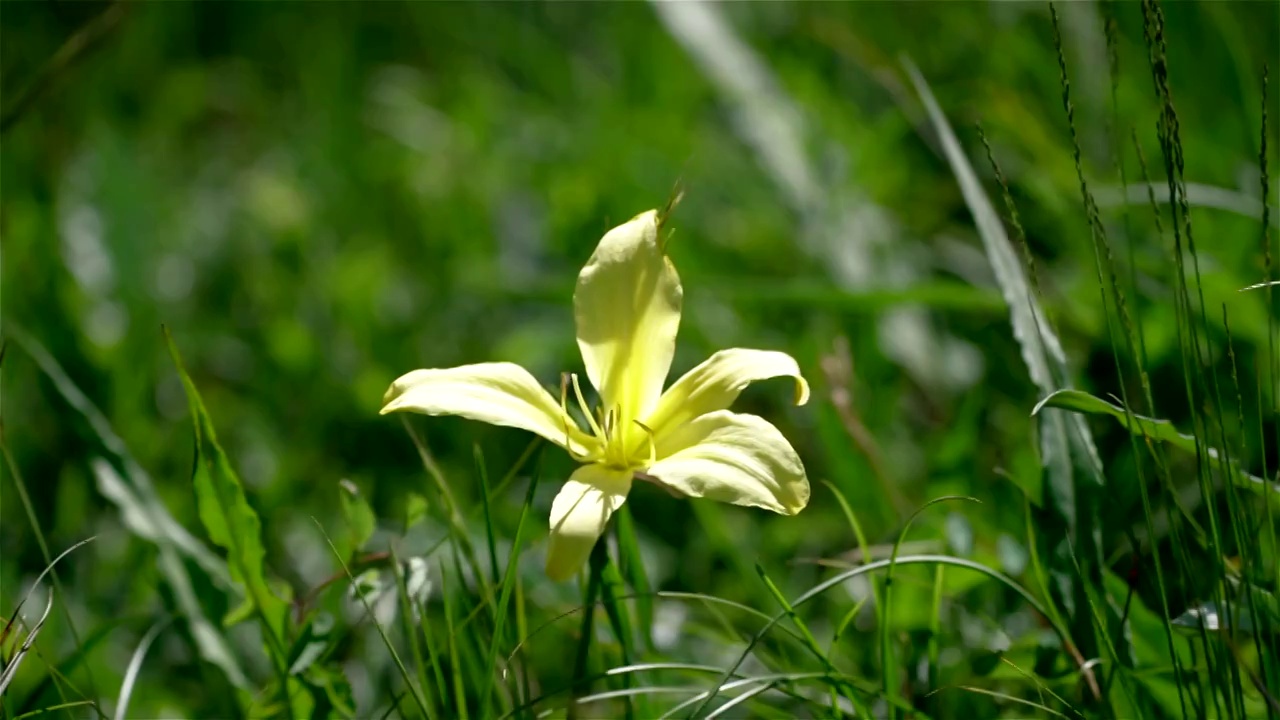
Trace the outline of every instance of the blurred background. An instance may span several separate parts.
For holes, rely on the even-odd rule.
[[[776,348],[795,355],[816,391],[809,406],[793,409],[786,381],[753,385],[735,407],[771,418],[795,445],[815,486],[812,504],[798,519],[674,498],[642,486],[628,500],[653,587],[711,594],[775,611],[751,566],[758,561],[790,597],[825,576],[817,558],[849,560],[857,544],[831,486],[844,495],[873,546],[892,544],[910,513],[943,494],[980,499],[930,508],[911,528],[916,550],[971,557],[1018,579],[1027,578],[1027,505],[1043,495],[1032,408],[1042,395],[1031,381],[972,217],[904,63],[918,65],[1002,217],[1009,218],[974,123],[981,123],[1025,227],[1039,291],[1079,387],[1106,398],[1134,379],[1118,377],[1073,157],[1048,6],[1041,3],[734,3],[712,4],[338,3],[4,3],[0,25],[3,137],[0,211],[5,479],[0,485],[0,611],[8,618],[52,555],[91,535],[98,538],[60,564],[64,604],[82,636],[74,639],[58,609],[38,645],[51,665],[94,638],[77,664],[110,699],[141,636],[176,603],[138,507],[156,501],[203,544],[190,478],[194,448],[188,405],[160,328],[169,329],[262,523],[269,571],[304,597],[341,569],[315,524],[342,535],[341,480],[368,498],[379,524],[365,548],[425,557],[442,535],[439,499],[401,418],[377,415],[387,384],[413,368],[512,359],[553,387],[562,371],[580,372],[570,305],[575,276],[605,230],[682,192],[671,250],[687,295],[673,377],[722,347]],[[1273,399],[1259,379],[1269,341],[1267,295],[1236,290],[1265,279],[1260,162],[1262,66],[1280,57],[1280,4],[1181,1],[1165,6],[1170,89],[1178,111],[1206,308],[1228,311],[1244,408],[1226,414],[1234,437],[1274,437]],[[1173,304],[1170,222],[1158,233],[1132,139],[1139,141],[1161,207],[1169,196],[1155,126],[1158,113],[1138,3],[1064,3],[1058,7],[1085,175],[1103,216],[1142,336],[1160,418],[1188,422]],[[969,654],[1014,646],[1044,629],[1018,596],[980,576],[947,575],[956,679],[980,675]],[[460,420],[410,417],[461,508],[480,503],[478,454],[493,483],[526,451],[529,435]],[[219,715],[228,706],[184,629],[162,633],[139,679],[132,710],[139,717]],[[573,462],[548,448],[521,563],[528,603],[553,617],[581,601],[579,590],[541,578],[547,507]],[[395,675],[375,635],[358,633],[333,652],[365,716]],[[1133,562],[1125,537],[1140,500],[1130,484],[1115,487],[1104,512],[1106,557],[1122,575]],[[933,574],[903,571],[898,620],[907,633],[928,625]],[[527,650],[548,687],[567,675],[573,622]],[[1091,422],[1108,477],[1131,473],[1136,459],[1122,427]],[[512,544],[527,469],[491,501],[502,558]],[[269,671],[253,636],[234,630],[230,639],[252,677]],[[852,582],[813,622],[832,626],[867,588]],[[31,660],[5,701],[31,697],[49,670]],[[226,604],[189,559],[196,594],[216,619]],[[687,609],[660,607],[657,618],[677,645]],[[1252,439],[1238,458],[1258,473],[1265,453]],[[1268,144],[1274,173],[1278,108],[1272,87]],[[957,707],[995,714],[998,701],[976,697]],[[1210,371],[1230,377],[1217,336]]]

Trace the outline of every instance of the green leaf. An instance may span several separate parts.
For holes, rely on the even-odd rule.
[[[405,531],[407,532],[421,521],[427,517],[429,510],[429,504],[426,498],[421,494],[414,492],[409,492],[405,504]]]
[[[290,649],[288,657],[289,675],[296,675],[306,671],[322,656],[332,641],[335,622],[332,613],[320,612],[308,623]]]
[[[348,526],[352,552],[358,551],[366,544],[376,529],[376,517],[357,485],[349,480],[343,480],[339,482],[341,507]]]
[[[315,664],[309,667],[305,674],[305,684],[309,686],[316,701],[316,706],[312,713],[312,718],[330,718],[334,717],[351,718],[356,716],[356,707],[350,683],[339,666]]]
[[[1221,463],[1221,455],[1217,449],[1212,447],[1202,448],[1194,436],[1182,433],[1168,420],[1151,418],[1129,412],[1124,408],[1085,392],[1076,390],[1061,390],[1051,394],[1036,405],[1032,412],[1033,417],[1046,407],[1057,408],[1081,414],[1108,415],[1119,421],[1121,425],[1133,433],[1169,444],[1190,453],[1202,450],[1212,460]],[[1264,494],[1280,508],[1280,487],[1261,478],[1241,470],[1232,460],[1227,465],[1231,481],[1240,487]]]
[[[335,631],[336,623],[334,616],[327,612],[319,612],[306,626],[290,649],[288,659],[288,674],[295,679],[300,679],[300,683],[311,695],[314,705],[311,718],[353,717],[355,709],[349,684],[340,668],[324,664],[322,660],[336,644],[339,636]]]
[[[312,691],[302,679],[294,676],[286,676],[286,680],[273,679],[265,684],[261,690],[248,697],[247,709],[243,716],[249,720],[276,720],[280,718],[328,718],[333,716],[315,702],[317,698],[323,700],[325,693],[319,689]]]
[[[7,322],[8,333],[30,356],[68,405],[83,418],[104,449],[114,456],[116,463],[96,457],[91,464],[98,491],[119,509],[122,523],[129,531],[158,548],[157,563],[187,624],[200,658],[222,670],[230,683],[239,689],[248,689],[249,682],[227,639],[207,616],[199,600],[186,557],[218,587],[235,593],[226,564],[176,520],[163,503],[149,475],[135,458],[107,419],[41,344],[13,322]]]
[[[249,504],[242,484],[224,451],[218,443],[213,423],[193,382],[186,371],[178,351],[166,329],[166,341],[187,395],[194,426],[196,453],[193,481],[199,517],[213,543],[226,550],[232,581],[245,589],[246,599],[265,625],[264,635],[278,663],[286,661],[283,641],[288,604],[273,591],[265,572],[265,551],[261,539],[261,525],[258,515]],[[238,618],[242,613],[234,612],[229,617]]]

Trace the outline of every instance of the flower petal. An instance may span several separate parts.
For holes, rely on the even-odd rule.
[[[808,504],[810,489],[802,463],[794,450],[776,427],[760,417],[721,410],[700,416],[671,432],[665,440],[660,440],[657,449],[660,460],[646,471],[648,475],[684,494],[740,505],[764,508],[781,514],[794,515]]]
[[[795,360],[784,352],[735,348],[719,351],[684,375],[663,394],[653,415],[648,418],[647,424],[659,437],[678,428],[682,424],[706,413],[728,409],[747,385],[756,381],[783,376],[793,377],[796,382],[796,405],[805,405],[809,396],[809,388]]]
[[[605,235],[579,275],[574,297],[577,338],[588,376],[600,394],[606,409],[620,407],[623,418],[639,418],[648,415],[656,404],[671,363],[681,313],[682,290],[677,272],[658,242],[657,212],[650,210],[611,230]]]
[[[550,525],[551,531],[545,573],[554,581],[567,580],[577,572],[589,556],[597,540],[603,532],[612,513],[623,504],[631,485],[633,472],[614,470],[598,464],[580,466],[565,484],[552,503]]]
[[[386,393],[381,414],[397,411],[411,411],[435,416],[454,415],[495,425],[524,429],[541,436],[579,456],[586,455],[592,441],[561,408],[548,392],[521,366],[507,362],[490,362],[445,369],[419,369],[397,378]]]

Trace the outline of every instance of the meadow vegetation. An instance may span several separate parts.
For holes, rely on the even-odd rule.
[[[1280,3],[1143,1],[1085,3],[4,3],[0,34],[0,284],[0,374],[0,718],[1027,718],[1280,718],[1280,369],[1275,312]],[[812,393],[799,407],[787,378],[754,383],[733,409],[767,418],[796,449],[812,493],[796,516],[686,497],[637,481],[579,572],[547,577],[548,511],[577,462],[537,434],[450,417],[379,413],[387,387],[406,371],[493,361],[518,362],[559,399],[562,371],[586,377],[575,336],[574,281],[606,231],[651,208],[663,209],[664,247],[685,286],[671,381],[724,347],[762,348],[793,356]]]

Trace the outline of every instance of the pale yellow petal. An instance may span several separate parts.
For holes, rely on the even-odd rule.
[[[622,417],[636,419],[647,416],[656,404],[671,363],[681,313],[682,291],[678,275],[659,243],[656,211],[648,211],[607,232],[579,276],[574,297],[577,338],[589,379],[598,390],[607,409],[620,408]]]
[[[609,469],[601,464],[584,465],[574,472],[553,501],[550,522],[550,537],[546,567],[547,576],[556,582],[572,578],[588,558],[597,540],[603,532],[611,515],[623,504],[630,489],[632,478],[632,472]]]
[[[398,411],[411,411],[435,416],[454,415],[495,425],[519,428],[535,433],[579,456],[584,456],[594,441],[579,429],[572,419],[565,414],[558,403],[525,369],[513,363],[490,362],[443,369],[421,369],[410,372],[396,379],[385,394],[382,414]]]
[[[686,422],[706,413],[728,409],[740,394],[750,383],[770,378],[788,376],[794,378],[796,383],[796,405],[805,405],[809,396],[809,388],[795,360],[784,352],[735,348],[719,351],[684,375],[663,394],[653,415],[645,422],[660,438]]]
[[[703,415],[683,425],[660,441],[657,449],[660,460],[645,472],[683,494],[746,506],[758,507],[793,516],[808,504],[810,488],[802,463],[794,450],[776,427],[760,417],[721,410]]]

